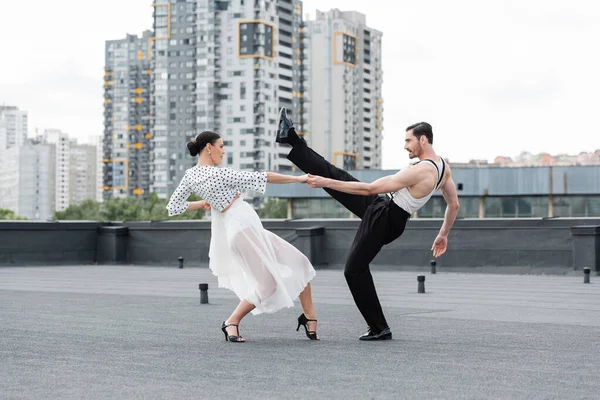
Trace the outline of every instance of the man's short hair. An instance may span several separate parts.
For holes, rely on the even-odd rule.
[[[429,123],[425,122],[419,122],[414,124],[413,124],[406,128],[406,131],[413,130],[413,135],[419,140],[421,136],[425,136],[430,144],[433,144],[433,136],[432,127]]]

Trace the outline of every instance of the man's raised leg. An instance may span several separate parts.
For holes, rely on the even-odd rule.
[[[293,146],[287,157],[292,162],[305,173],[311,174],[342,181],[359,181],[347,172],[331,164],[320,155],[309,147],[303,139],[299,138],[293,126],[293,124],[286,115],[285,108],[280,111],[280,118],[276,142],[289,144]],[[362,218],[367,208],[377,196],[365,196],[349,194],[325,188],[323,189],[345,207],[360,218]]]

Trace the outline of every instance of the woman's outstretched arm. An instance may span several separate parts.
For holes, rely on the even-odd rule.
[[[296,175],[286,175],[280,174],[273,172],[267,172],[267,183],[276,184],[300,183],[306,183],[308,179],[308,175],[294,176]]]

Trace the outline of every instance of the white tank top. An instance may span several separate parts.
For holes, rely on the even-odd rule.
[[[438,174],[438,180],[433,190],[427,195],[416,200],[410,193],[407,188],[403,188],[391,194],[392,200],[401,208],[411,214],[424,206],[434,193],[438,189],[445,171],[445,161],[440,156],[440,162],[437,163],[430,159],[421,160],[429,162],[435,166]]]

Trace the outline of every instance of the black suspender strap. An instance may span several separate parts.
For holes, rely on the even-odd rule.
[[[439,189],[438,188],[443,178],[445,171],[445,162],[444,160],[441,156],[440,159],[442,163],[442,170],[440,175],[440,171],[437,165],[433,160],[429,159],[421,160],[423,161],[427,161],[431,162],[436,169],[439,175],[439,178],[436,185],[435,189]],[[386,195],[392,199],[393,201],[393,193],[387,193]],[[415,164],[422,162],[420,161]]]
[[[443,158],[441,156],[440,158],[442,162],[442,170],[440,175],[440,171],[439,168],[437,165],[433,160],[429,159],[422,160],[424,161],[428,161],[432,163],[436,169],[439,175],[439,178],[436,185],[436,189],[438,188],[443,178],[445,171],[445,163]]]
[[[445,162],[443,158],[441,156],[440,158],[442,162],[442,170],[440,176],[440,177],[436,186],[436,188],[439,188],[439,184],[440,185],[444,175],[445,171]]]

